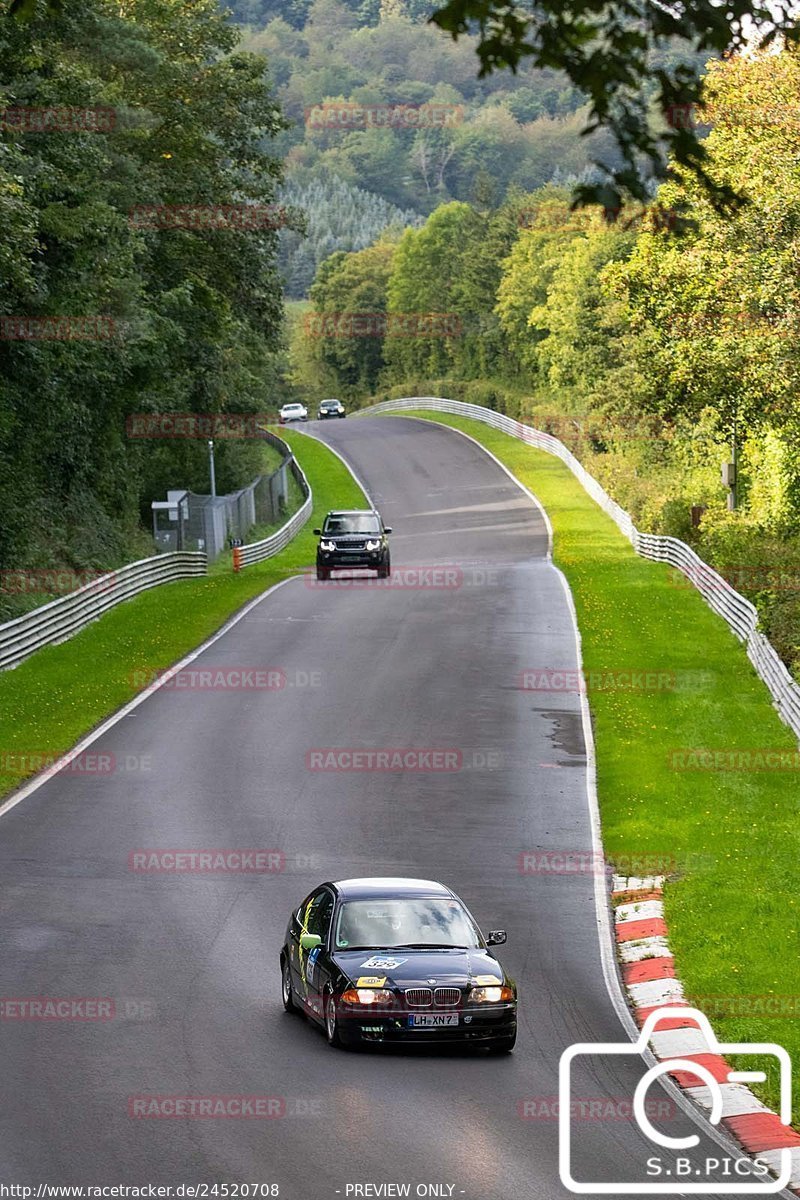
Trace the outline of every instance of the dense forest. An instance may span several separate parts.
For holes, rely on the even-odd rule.
[[[4,115],[0,144],[0,380],[0,564],[3,568],[66,566],[83,569],[112,566],[152,547],[141,532],[151,499],[179,485],[208,491],[207,454],[204,441],[137,441],[126,437],[126,417],[139,412],[261,411],[274,406],[281,302],[273,212],[281,165],[269,146],[284,125],[260,57],[236,52],[237,34],[211,0],[178,7],[165,0],[133,0],[122,9],[103,0],[83,0],[58,15],[42,12],[27,22],[0,22]],[[222,492],[256,474],[258,450],[252,442],[229,442],[218,445],[218,485]],[[265,213],[261,223],[227,219],[245,207]],[[207,227],[187,218],[184,206],[199,206]],[[13,323],[21,316],[29,322],[22,331]]]
[[[405,211],[425,215],[449,199],[471,202],[479,195],[499,205],[514,188],[528,190],[548,184],[598,177],[593,161],[618,162],[610,135],[603,130],[585,137],[586,101],[561,71],[521,66],[516,74],[506,71],[478,79],[475,36],[453,41],[425,22],[429,9],[401,0],[386,0],[379,6],[355,5],[339,0],[315,0],[301,9],[283,7],[281,16],[267,5],[235,11],[253,25],[246,31],[243,46],[266,57],[288,125],[274,145],[285,161],[290,194],[303,193],[310,237],[305,243],[283,235],[282,265],[290,297],[306,294],[309,263],[322,261],[313,251],[321,243],[335,250],[357,250],[367,243],[354,236],[346,209],[339,225],[327,188],[345,183]],[[700,69],[705,61],[674,41],[652,59],[653,72],[687,62]],[[394,223],[397,214],[391,211],[384,219]]]
[[[422,228],[389,233],[358,253],[336,253],[323,264],[311,289],[312,313],[296,326],[294,341],[295,382],[309,394],[343,394],[357,403],[393,395],[448,395],[526,418],[562,437],[644,529],[688,539],[760,606],[767,632],[800,676],[800,462],[796,450],[800,432],[797,256],[800,251],[800,189],[796,167],[797,112],[800,107],[800,58],[795,50],[710,64],[707,119],[714,124],[706,141],[717,175],[748,197],[735,219],[721,218],[698,183],[686,176],[663,186],[651,206],[621,213],[612,225],[601,210],[571,211],[569,192],[554,186],[510,194],[500,206],[451,200],[433,211]],[[363,311],[386,313],[384,333],[367,337],[347,336],[348,324],[313,317]],[[739,458],[738,511],[728,513],[720,466],[730,459],[734,440]],[[451,314],[450,322],[425,320],[428,314]],[[704,510],[698,528],[692,524],[692,507]]]

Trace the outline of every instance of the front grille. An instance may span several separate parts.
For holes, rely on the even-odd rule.
[[[432,993],[430,988],[410,988],[405,990],[405,994],[406,1000],[409,1006],[420,1007],[426,1007],[431,1005],[432,1001]]]
[[[453,987],[437,987],[434,992],[434,1001],[437,1006],[444,1007],[457,1005],[461,999],[461,992],[459,988]]]
[[[337,548],[341,551],[363,551],[366,545],[365,541],[360,541],[354,542],[339,543]]]

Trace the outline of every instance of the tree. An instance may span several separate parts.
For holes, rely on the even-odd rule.
[[[469,233],[475,215],[471,207],[458,201],[438,207],[421,230],[406,229],[397,247],[388,286],[388,313],[394,320],[393,332],[386,340],[385,357],[392,376],[405,379],[416,374],[433,377],[445,372],[453,361],[455,343],[463,332],[463,323],[456,307],[456,285],[461,276],[464,256],[469,253]]]
[[[207,486],[204,450],[195,442],[160,447],[126,438],[126,417],[135,412],[263,410],[267,405],[271,360],[277,346],[281,300],[275,265],[277,234],[273,228],[141,228],[130,216],[139,205],[166,214],[185,204],[223,212],[226,206],[269,205],[274,199],[280,168],[266,147],[282,125],[260,57],[235,54],[236,35],[211,0],[178,9],[167,0],[132,0],[123,12],[101,0],[90,0],[57,16],[0,24],[0,46],[8,93],[30,108],[112,114],[102,129],[56,128],[46,133],[6,128],[0,154],[0,314],[43,322],[62,317],[62,328],[89,329],[89,336],[0,340],[1,563],[10,566],[67,562],[77,566],[112,566],[126,558],[141,513],[166,486]],[[258,449],[243,442],[219,447],[219,486],[244,483],[257,472]]]
[[[374,390],[384,366],[384,342],[383,323],[387,308],[387,286],[396,245],[387,240],[355,253],[336,252],[322,264],[310,292],[314,311],[307,314],[303,337],[306,359],[312,370],[305,372],[305,381],[314,391],[319,386],[312,374],[316,363],[326,368],[328,376],[335,374],[338,387],[348,395]]]
[[[478,52],[481,78],[502,66],[516,71],[524,59],[540,67],[561,69],[590,103],[589,129],[605,126],[613,132],[623,163],[618,169],[608,163],[604,182],[577,186],[574,197],[581,203],[596,203],[617,211],[627,195],[646,202],[649,188],[639,165],[643,159],[654,178],[670,178],[674,167],[690,169],[716,207],[727,212],[737,204],[737,193],[708,172],[708,155],[690,112],[702,99],[702,72],[698,66],[662,58],[655,71],[654,104],[663,121],[655,129],[649,115],[651,59],[661,52],[669,39],[684,39],[695,54],[714,58],[741,51],[756,34],[767,45],[778,32],[792,41],[798,38],[795,7],[787,0],[779,0],[767,6],[752,0],[731,0],[723,5],[711,0],[673,6],[659,3],[640,5],[618,0],[538,0],[531,12],[515,0],[448,0],[431,19],[456,39],[480,29]]]

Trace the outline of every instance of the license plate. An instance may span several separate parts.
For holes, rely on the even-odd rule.
[[[410,1021],[411,1028],[425,1028],[458,1026],[460,1017],[456,1014],[415,1014],[411,1016]]]

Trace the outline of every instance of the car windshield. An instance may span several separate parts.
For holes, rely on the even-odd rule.
[[[303,407],[299,404],[289,404],[284,406],[283,407],[283,411],[294,411],[299,410]]]
[[[326,519],[323,531],[325,535],[338,534],[380,534],[380,520],[373,514],[369,513],[331,514]]]
[[[340,403],[336,400],[331,400],[329,401],[324,401],[321,406],[323,408],[338,408]]]
[[[384,949],[442,947],[477,948],[480,944],[477,932],[464,908],[456,899],[436,897],[359,900],[347,901],[340,908],[336,926],[335,945],[337,949]]]

